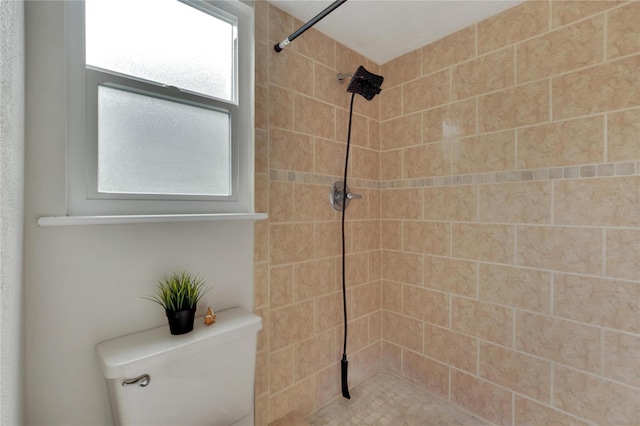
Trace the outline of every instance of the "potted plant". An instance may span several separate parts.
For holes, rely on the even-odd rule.
[[[194,322],[197,303],[210,288],[205,288],[203,279],[185,271],[181,271],[168,276],[163,277],[160,281],[155,295],[145,298],[161,305],[165,310],[172,335],[179,335],[188,333],[192,331]]]

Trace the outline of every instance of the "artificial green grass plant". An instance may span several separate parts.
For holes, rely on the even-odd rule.
[[[205,288],[203,279],[185,271],[181,271],[168,276],[164,276],[159,283],[155,295],[145,298],[161,305],[165,310],[174,311],[193,309],[204,294],[210,290],[210,288]]]

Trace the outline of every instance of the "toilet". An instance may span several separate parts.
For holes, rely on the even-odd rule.
[[[250,426],[254,425],[253,416],[254,382],[257,334],[261,327],[261,318],[241,308],[234,308],[217,313],[216,322],[209,326],[203,324],[202,318],[197,318],[192,333],[176,336],[170,334],[168,325],[112,339],[98,344],[96,349],[103,373],[106,378],[115,425],[181,425]]]

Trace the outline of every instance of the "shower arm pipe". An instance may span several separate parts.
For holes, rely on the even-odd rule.
[[[274,50],[278,52],[282,51],[284,47],[294,40],[296,38],[314,25],[338,7],[348,0],[337,0],[330,5],[317,15],[299,28],[283,41],[274,45]]]

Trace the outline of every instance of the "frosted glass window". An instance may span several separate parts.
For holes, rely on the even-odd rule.
[[[86,64],[95,67],[147,80],[230,101],[234,100],[236,26],[231,22],[175,0],[143,0],[127,1],[87,0],[85,7],[86,41]]]
[[[249,212],[253,207],[252,177],[254,84],[254,13],[252,4],[243,0],[81,0],[65,2],[65,49],[68,77],[68,114],[69,143],[67,153],[68,215],[138,215]]]
[[[147,194],[223,196],[231,194],[231,150],[230,117],[228,113],[166,100],[103,86],[98,86],[98,192]]]

